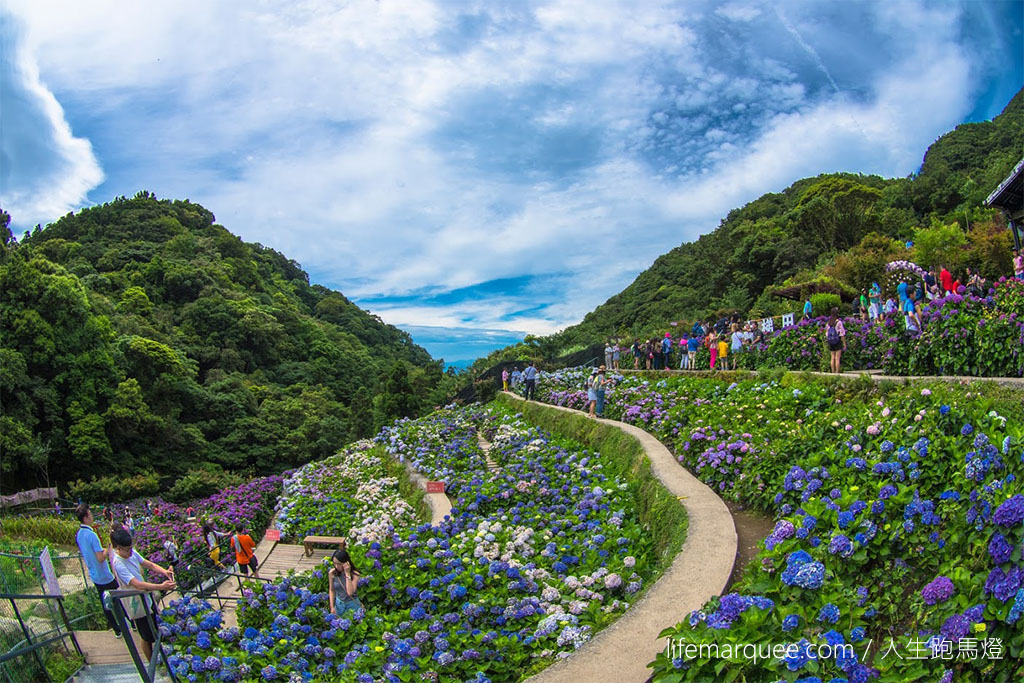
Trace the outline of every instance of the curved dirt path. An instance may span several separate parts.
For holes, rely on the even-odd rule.
[[[711,597],[721,594],[730,578],[737,552],[737,535],[732,516],[726,505],[711,489],[683,468],[662,443],[641,428],[621,422],[599,418],[600,422],[618,428],[640,441],[651,463],[653,475],[685,506],[689,518],[687,536],[681,549],[665,572],[624,614],[567,658],[559,661],[526,680],[530,683],[572,683],[613,680],[625,683],[642,683],[651,676],[647,665],[665,645],[657,637],[662,630],[683,621],[690,611],[698,609]],[[545,404],[538,404],[550,409],[579,414],[576,410]],[[508,394],[517,400],[524,400],[513,394]]]
[[[443,522],[445,518],[450,515],[452,507],[451,502],[446,493],[431,493],[429,492],[425,494],[425,498],[431,510],[432,515],[431,526],[437,526]],[[425,490],[427,489],[427,478],[413,468],[407,461],[405,465],[410,479],[416,484]]]

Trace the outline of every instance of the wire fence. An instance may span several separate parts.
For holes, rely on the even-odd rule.
[[[37,541],[22,542],[0,539],[0,596],[0,647],[0,683],[24,683],[50,680],[63,682],[81,666],[83,660],[69,633],[71,629],[90,630],[107,628],[98,594],[89,578],[81,556]],[[39,555],[48,546],[61,595],[60,599],[49,597]]]

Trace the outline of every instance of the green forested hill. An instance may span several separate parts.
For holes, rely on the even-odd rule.
[[[338,292],[312,285],[298,264],[270,248],[244,242],[214,222],[214,214],[191,202],[160,200],[144,193],[73,213],[15,243],[7,227],[10,217],[0,213],[4,238],[0,258],[0,357],[3,372],[0,381],[0,487],[4,492],[45,482],[152,471],[169,479],[198,467],[276,471],[332,452],[347,440],[368,435],[382,422],[434,404],[442,367],[404,333],[360,309]]]
[[[927,245],[944,237],[941,225],[958,224],[962,231],[970,224],[961,250],[947,257],[953,260],[948,266],[973,267],[990,276],[1010,273],[1009,236],[995,212],[981,207],[983,201],[1024,154],[1024,90],[1020,91],[994,121],[964,124],[938,139],[926,152],[920,173],[908,178],[886,179],[876,176],[830,174],[799,180],[780,193],[769,193],[728,214],[717,229],[660,257],[630,285],[586,316],[582,322],[540,342],[550,352],[596,341],[615,334],[642,334],[676,321],[734,311],[761,315],[794,308],[765,290],[789,280],[791,284],[826,277],[853,288],[865,287],[876,267],[892,257],[913,257],[901,245],[921,235]]]

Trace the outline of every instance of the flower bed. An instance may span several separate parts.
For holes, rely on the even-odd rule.
[[[326,602],[327,580],[324,569],[246,589],[237,629],[223,629],[218,612],[201,603],[178,603],[162,615],[176,670],[208,680],[311,678],[315,680],[354,680],[515,681],[574,651],[597,630],[617,617],[642,589],[652,572],[651,543],[633,512],[638,494],[631,482],[605,474],[605,457],[545,433],[502,409],[444,410],[426,418],[398,423],[377,438],[396,457],[411,461],[420,472],[445,480],[455,500],[451,518],[439,526],[396,527],[384,538],[364,537],[350,546],[355,565],[363,571],[359,593],[365,609],[334,618]],[[477,443],[478,429],[492,438],[491,457],[501,468],[491,473]],[[308,494],[289,489],[285,505]],[[340,459],[353,461],[356,456],[347,452]]]
[[[307,535],[345,536],[363,542],[377,542],[389,539],[394,530],[417,525],[425,516],[421,502],[417,510],[415,498],[411,504],[403,495],[400,477],[394,474],[393,460],[380,447],[376,447],[369,441],[362,441],[325,460],[308,464],[290,475],[283,481],[283,493],[277,507],[276,527],[282,531],[282,538],[287,542],[299,542]]]
[[[990,388],[978,393],[952,385],[875,387],[861,383],[806,382],[789,375],[779,384],[752,379],[728,385],[715,379],[674,377],[652,382],[633,376],[623,379],[609,395],[608,414],[649,430],[676,452],[681,462],[724,496],[772,513],[778,520],[763,549],[730,594],[714,599],[664,634],[676,645],[654,661],[655,681],[716,680],[727,676],[735,680],[963,681],[1018,680],[1024,672],[1024,631],[1019,618],[1024,610],[1024,429],[1020,396]],[[794,644],[784,655],[753,658],[724,646]],[[546,398],[566,389],[555,377],[544,375],[539,395]],[[719,658],[687,654],[686,644],[718,646]]]

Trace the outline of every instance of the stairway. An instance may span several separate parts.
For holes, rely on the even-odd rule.
[[[74,676],[70,679],[72,683],[139,683],[142,679],[133,663],[101,664],[91,664],[84,667]],[[172,681],[165,671],[158,670],[155,681],[168,683]]]

